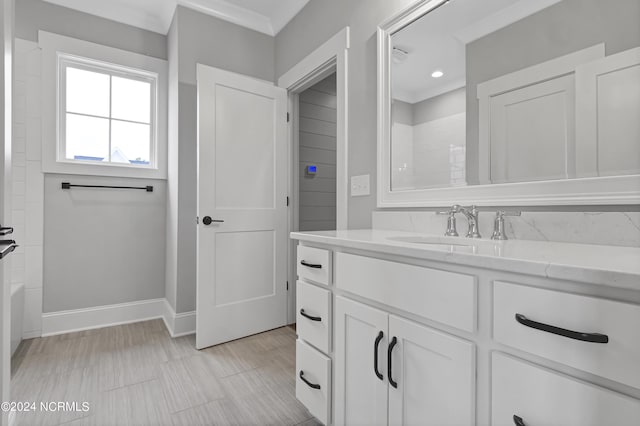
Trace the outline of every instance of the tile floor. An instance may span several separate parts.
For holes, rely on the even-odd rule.
[[[90,411],[42,411],[17,413],[15,425],[269,425],[317,425],[316,421],[295,398],[295,331],[288,326],[199,351],[195,350],[195,335],[171,339],[161,319],[132,324],[23,341],[12,360],[12,401],[21,401],[48,402],[90,402]]]

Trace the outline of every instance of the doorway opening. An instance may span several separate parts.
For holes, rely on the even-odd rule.
[[[319,231],[336,229],[336,123],[337,119],[336,104],[336,76],[335,71],[317,83],[300,93],[298,97],[297,138],[297,160],[298,172],[293,176],[297,181],[297,190],[294,196],[297,231]]]
[[[347,229],[348,165],[348,54],[350,34],[349,27],[345,27],[313,52],[303,59],[278,79],[278,86],[288,90],[289,132],[289,193],[291,201],[289,211],[289,232]],[[296,276],[297,242],[289,239],[288,256],[288,304],[287,323],[296,323]]]

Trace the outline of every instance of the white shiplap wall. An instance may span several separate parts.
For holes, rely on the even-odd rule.
[[[299,101],[299,183],[299,231],[336,230],[336,101],[336,78],[333,74],[300,94]],[[306,167],[312,164],[317,166],[317,172],[315,176],[306,175]]]

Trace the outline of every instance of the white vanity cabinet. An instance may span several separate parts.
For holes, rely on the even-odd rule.
[[[640,267],[622,265],[621,259],[637,259],[640,249],[601,249],[614,257],[612,270],[600,263],[598,247],[571,245],[569,258],[561,258],[564,247],[544,247],[524,242],[486,243],[459,253],[384,242],[397,233],[389,231],[361,230],[297,234],[305,259],[299,259],[298,310],[324,318],[318,322],[299,316],[299,341],[298,372],[321,388],[315,390],[297,377],[296,395],[323,424],[348,425],[497,425],[533,426],[638,425],[640,409]],[[314,270],[312,281],[307,266],[300,263],[311,255],[326,268],[326,276]],[[558,263],[545,263],[535,256],[535,248],[545,257],[551,248],[557,251]],[[584,259],[574,254],[584,249]],[[522,252],[532,257],[523,262]]]
[[[469,425],[475,422],[474,401],[475,364],[473,344],[438,331],[339,296],[336,301],[335,404],[335,423],[341,425],[359,424],[376,425],[382,424],[459,425]]]

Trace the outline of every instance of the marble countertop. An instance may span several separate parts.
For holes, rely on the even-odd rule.
[[[290,238],[311,243],[317,243],[423,259],[532,275],[557,279],[576,281],[629,289],[640,290],[640,248],[540,241],[515,240],[495,241],[488,239],[473,240],[459,237],[448,237],[399,231],[367,229],[357,230],[325,231],[313,232],[292,232]]]

